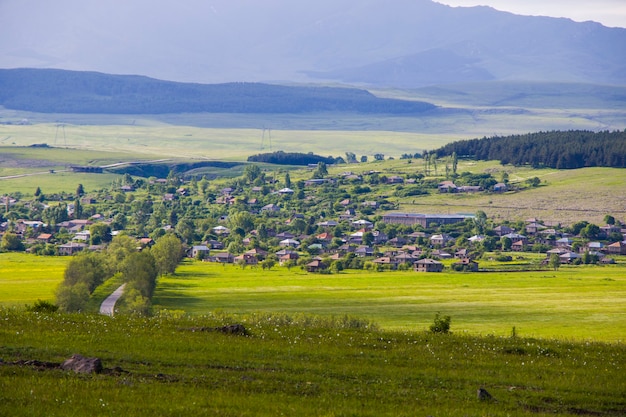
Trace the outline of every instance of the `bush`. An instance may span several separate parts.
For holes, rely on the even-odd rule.
[[[45,313],[54,313],[58,311],[59,307],[51,302],[39,300],[31,306],[26,306],[26,310],[30,312]]]
[[[440,316],[440,313],[437,313],[434,320],[429,329],[433,333],[449,333],[450,329],[451,317],[449,316]]]

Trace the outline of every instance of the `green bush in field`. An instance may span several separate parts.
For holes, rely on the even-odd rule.
[[[450,329],[451,317],[448,315],[444,316],[440,316],[440,312],[435,315],[434,322],[430,325],[429,330],[433,333],[449,333]]]

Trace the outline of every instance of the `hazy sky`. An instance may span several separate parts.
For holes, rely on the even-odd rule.
[[[621,27],[626,28],[626,0],[435,0],[439,3],[446,4],[452,6],[475,6],[480,5],[489,6],[499,10],[511,12],[516,14],[531,15],[537,15],[555,17],[566,17],[579,22],[591,20],[599,22],[608,27]]]

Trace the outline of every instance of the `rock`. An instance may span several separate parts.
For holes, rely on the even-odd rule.
[[[103,369],[102,363],[99,358],[86,358],[79,354],[75,354],[61,364],[61,369],[66,370],[72,370],[77,373],[83,373],[87,374],[96,373],[101,373]]]
[[[215,329],[223,333],[230,334],[240,335],[244,335],[248,334],[245,328],[242,324],[235,324],[231,325],[228,325]]]
[[[478,400],[483,401],[488,401],[493,400],[493,398],[491,394],[486,390],[483,388],[479,388],[477,392],[477,396]]]

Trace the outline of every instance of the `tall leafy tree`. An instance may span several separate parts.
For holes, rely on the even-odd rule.
[[[155,264],[158,275],[161,275],[169,273],[174,273],[178,263],[182,260],[183,254],[183,247],[181,241],[173,233],[168,233],[160,238],[151,249],[151,253]]]

